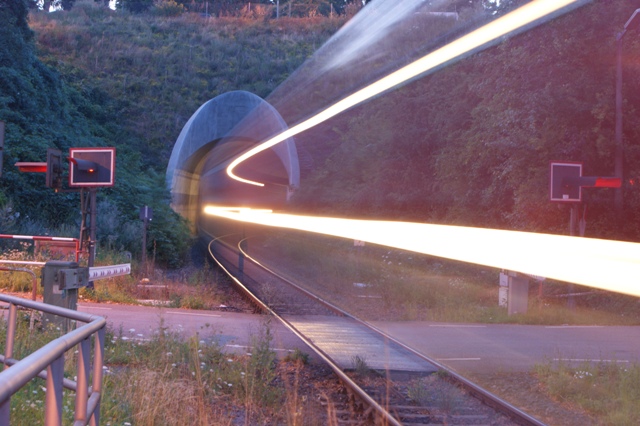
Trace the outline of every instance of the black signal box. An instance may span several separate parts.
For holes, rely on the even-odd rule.
[[[61,151],[50,147],[47,151],[46,185],[47,187],[55,189],[60,189],[62,186],[62,156]]]
[[[582,164],[569,162],[551,162],[550,167],[550,200],[560,202],[581,202],[582,188],[580,181],[582,175]]]
[[[115,177],[115,148],[111,147],[107,148],[70,148],[68,159],[70,163],[69,182],[69,187],[98,187],[113,186]]]

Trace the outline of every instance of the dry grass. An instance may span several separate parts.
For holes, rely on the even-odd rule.
[[[596,419],[597,424],[616,426],[636,425],[640,424],[640,366],[636,365],[609,363],[583,363],[577,366],[572,366],[562,362],[537,365],[535,371],[536,375],[549,395],[564,404],[577,406],[584,410]]]
[[[544,282],[544,298],[538,297],[538,284],[531,282],[528,313],[509,316],[506,308],[498,306],[499,270],[371,245],[354,247],[352,241],[315,235],[300,235],[294,231],[284,233],[279,229],[279,234],[272,236],[267,231],[252,240],[249,253],[279,273],[336,305],[365,320],[411,320],[455,322],[539,324],[640,325],[640,306],[634,297],[604,292],[598,292],[578,299],[576,309],[567,309],[567,301],[561,295],[570,291],[564,283]]]

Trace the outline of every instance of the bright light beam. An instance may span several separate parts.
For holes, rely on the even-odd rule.
[[[561,9],[581,0],[535,0],[512,12],[456,40],[365,87],[332,105],[317,114],[255,147],[236,158],[226,169],[227,175],[234,180],[257,186],[264,186],[263,183],[242,178],[232,172],[237,166],[251,157],[331,118],[344,111],[368,100],[384,92],[401,85],[411,79],[445,64],[497,39],[556,12]]]
[[[204,210],[206,214],[238,221],[310,232],[357,240],[414,252],[564,281],[640,297],[640,244],[636,243],[490,229],[416,223],[332,218],[270,213],[250,210],[235,211],[208,205]]]

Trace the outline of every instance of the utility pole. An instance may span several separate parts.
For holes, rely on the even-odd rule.
[[[622,71],[622,41],[623,37],[640,11],[640,8],[635,10],[625,24],[621,32],[616,35],[616,89],[615,112],[615,146],[614,173],[615,177],[622,179],[623,177],[624,148],[623,141],[623,108],[622,85],[623,74]],[[614,202],[616,212],[620,215],[623,209],[623,187],[615,189]],[[639,20],[635,20],[636,27]]]
[[[153,212],[151,208],[147,206],[143,206],[140,210],[140,218],[143,222],[142,248],[142,255],[141,260],[143,269],[147,275],[147,234],[148,222],[152,220],[153,216]]]

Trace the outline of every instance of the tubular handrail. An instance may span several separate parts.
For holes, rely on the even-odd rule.
[[[63,387],[76,390],[75,419],[74,425],[99,424],[99,415],[102,386],[102,370],[104,354],[104,335],[107,321],[102,317],[75,311],[56,306],[0,294],[0,300],[9,304],[9,313],[5,353],[0,359],[5,365],[5,370],[0,373],[0,424],[10,424],[10,403],[12,395],[34,378],[39,377],[46,379],[45,414],[45,425],[62,425],[62,395]],[[15,337],[18,306],[56,315],[86,323],[47,344],[21,360],[12,359],[13,345]],[[64,378],[64,356],[67,351],[78,344],[77,381],[74,382]],[[89,388],[91,343],[90,338],[95,335],[93,362],[92,386]]]

